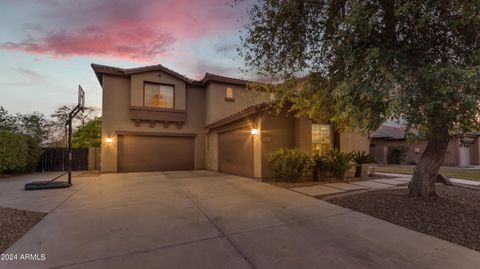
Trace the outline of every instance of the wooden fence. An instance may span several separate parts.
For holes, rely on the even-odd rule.
[[[45,172],[52,171],[67,171],[68,167],[68,153],[66,148],[45,148],[42,153],[41,158],[37,165],[37,171]],[[72,155],[73,159],[72,164],[72,171],[85,171],[89,169],[88,164],[89,148],[76,148],[72,150]]]

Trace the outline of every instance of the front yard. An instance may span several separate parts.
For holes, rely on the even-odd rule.
[[[328,202],[364,213],[410,229],[431,235],[475,250],[480,251],[480,190],[462,187],[437,185],[437,197],[429,201],[416,198],[409,198],[407,189],[380,190],[327,199]]]
[[[480,181],[480,169],[469,169],[465,168],[447,167],[442,167],[439,172],[448,177],[453,178],[472,180]],[[414,165],[379,165],[375,170],[376,172],[385,173],[392,173],[409,174],[413,174]]]
[[[8,208],[0,207],[0,253],[4,252],[9,246],[15,242],[21,237],[29,230],[46,215],[46,213],[36,212],[31,211]]]

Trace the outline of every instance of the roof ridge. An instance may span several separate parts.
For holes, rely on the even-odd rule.
[[[138,67],[128,68],[123,68],[105,65],[92,63],[91,66],[97,74],[97,76],[101,82],[101,75],[98,73],[107,72],[113,72],[113,74],[122,75],[129,75],[141,72],[146,72],[156,70],[160,70],[194,85],[204,85],[211,81],[224,82],[244,85],[250,82],[254,82],[255,81],[237,78],[206,72],[203,78],[199,80],[192,79],[169,68],[161,64],[151,65]]]

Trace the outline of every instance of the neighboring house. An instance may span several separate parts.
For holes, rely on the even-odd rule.
[[[415,141],[405,140],[405,132],[403,128],[383,125],[381,127],[370,135],[370,154],[380,163],[384,164],[388,162],[389,147],[398,146],[403,146],[407,150],[405,159],[403,163],[408,164],[416,164],[419,160],[427,145],[427,141],[423,140]],[[479,133],[462,136],[451,136],[446,155],[444,159],[443,165],[448,166],[459,166],[480,165],[480,152]]]
[[[279,114],[274,113],[268,110],[269,97],[252,98],[245,89],[247,81],[215,75],[207,73],[202,80],[193,80],[160,65],[127,69],[91,64],[103,89],[102,114],[102,139],[101,172],[137,172],[206,169],[255,178],[265,178],[273,176],[266,159],[269,153],[282,147],[297,147],[308,153],[315,151],[325,151],[332,148],[335,143],[342,151],[363,150],[368,151],[369,139],[352,132],[334,133],[331,127],[325,124],[314,124],[308,119],[295,117],[285,111]]]

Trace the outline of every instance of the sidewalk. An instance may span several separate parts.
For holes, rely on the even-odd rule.
[[[291,190],[314,197],[360,191],[367,191],[407,186],[411,179],[411,175],[390,173],[376,173],[376,175],[385,176],[385,178],[376,179],[346,183],[327,183],[319,185],[304,187],[291,188]],[[462,179],[450,178],[453,183],[475,187],[480,187],[480,181],[466,180]]]
[[[473,186],[480,186],[480,181],[469,180],[454,178],[450,178],[451,181],[458,184]],[[377,175],[381,175],[393,177],[406,178],[409,180],[411,179],[411,175],[407,174],[386,173],[376,173]]]

